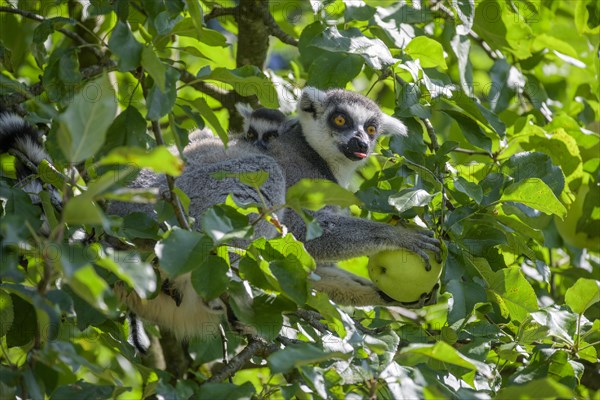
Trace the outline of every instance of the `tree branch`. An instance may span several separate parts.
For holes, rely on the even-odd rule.
[[[421,118],[421,120],[424,124],[430,140],[431,142],[431,149],[435,151],[439,150],[439,144],[437,140],[437,138],[434,127],[433,126],[428,118]]]
[[[295,311],[296,316],[297,316],[304,320],[315,329],[321,333],[321,334],[325,334],[329,333],[328,326],[321,322],[322,316],[317,312],[303,309],[299,309]]]
[[[206,381],[206,383],[214,383],[223,381],[233,376],[238,371],[244,367],[244,366],[253,356],[258,355],[265,357],[280,349],[277,345],[267,342],[263,339],[257,336],[252,335],[249,336],[248,345],[243,350],[230,360],[228,364],[224,366],[221,370]]]
[[[239,7],[214,7],[209,13],[204,16],[204,20],[206,21],[223,16],[233,16],[237,20],[238,15],[239,11]]]
[[[264,24],[268,28],[270,35],[276,37],[284,43],[297,47],[298,45],[298,40],[294,38],[282,30],[273,17],[268,8],[268,2],[265,2],[262,6],[262,16]]]
[[[102,52],[98,48],[94,47],[94,44],[90,43],[84,39],[77,33],[63,28],[55,29],[60,32],[64,35],[81,45],[92,45],[90,48],[94,53],[98,59],[102,59],[104,56]],[[32,12],[10,7],[0,6],[0,12],[16,14],[28,19],[34,20],[38,22],[42,22],[46,21],[46,18]]]
[[[14,107],[14,106],[23,102],[32,97],[38,96],[42,94],[44,90],[43,84],[42,82],[38,82],[28,87],[23,85],[19,88],[20,92],[16,92],[5,96],[0,97],[0,106],[4,107],[8,109]],[[109,60],[100,64],[91,66],[80,71],[83,79],[89,79],[98,75],[106,71],[110,72],[116,69],[116,63]]]

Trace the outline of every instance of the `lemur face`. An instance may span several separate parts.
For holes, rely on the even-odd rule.
[[[286,119],[285,115],[278,110],[274,109],[261,108],[254,110],[247,104],[238,103],[236,106],[237,110],[244,119],[244,129],[242,137],[245,140],[264,150],[268,150],[268,145],[271,140],[278,137],[280,128]]]
[[[308,136],[312,137],[311,144],[328,160],[336,151],[351,161],[361,161],[368,157],[371,153],[381,129],[383,115],[378,106],[371,100],[357,93],[337,89],[324,92],[309,88],[303,92],[299,109],[303,122],[310,126]]]
[[[246,141],[253,143],[258,147],[264,150],[268,150],[268,145],[271,140],[278,137],[281,124],[283,124],[285,120],[285,115],[278,110],[263,108],[259,108],[251,113],[248,122],[248,126],[245,133],[244,138]]]

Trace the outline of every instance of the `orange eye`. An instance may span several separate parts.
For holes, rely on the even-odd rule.
[[[341,126],[345,125],[346,121],[345,117],[343,115],[339,114],[334,118],[334,121],[337,126]]]
[[[373,126],[372,125],[367,127],[367,132],[370,136],[374,136],[377,132],[377,129]]]

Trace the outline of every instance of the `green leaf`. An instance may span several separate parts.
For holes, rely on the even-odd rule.
[[[498,116],[483,106],[476,100],[468,96],[464,96],[455,96],[451,99],[442,98],[442,104],[441,102],[442,109],[454,109],[454,107],[458,107],[463,110],[463,114],[467,115],[474,120],[483,126],[496,133],[500,137],[504,137],[506,133],[506,125]]]
[[[515,183],[531,178],[539,178],[551,189],[555,196],[560,196],[565,186],[565,180],[561,170],[558,166],[554,165],[551,158],[545,154],[537,152],[521,152],[510,157],[502,166],[501,172],[513,178]]]
[[[444,363],[458,366],[470,370],[477,371],[487,377],[492,377],[491,369],[487,364],[467,357],[447,343],[440,341],[432,345],[426,344],[412,344],[402,349],[397,356],[400,361],[404,358],[406,358],[412,354],[423,355],[429,358],[440,361]]]
[[[102,311],[107,311],[107,306],[103,299],[103,293],[109,289],[107,282],[98,275],[92,265],[88,264],[76,270],[71,278],[67,282],[70,288],[88,304]]]
[[[435,196],[436,195],[430,195],[427,191],[420,189],[410,190],[404,191],[399,194],[395,195],[391,195],[388,199],[388,203],[396,209],[400,213],[408,210],[414,207],[419,207],[428,205]]]
[[[69,200],[66,204],[63,210],[63,218],[66,223],[71,224],[94,224],[101,225],[105,220],[104,214],[99,206],[88,196],[80,195]]]
[[[63,189],[65,182],[65,177],[56,170],[56,168],[45,159],[43,159],[38,166],[38,176],[46,183],[48,183],[55,187],[59,189]]]
[[[302,179],[287,190],[286,201],[287,205],[292,208],[299,211],[305,209],[313,211],[317,211],[327,205],[335,205],[343,207],[349,207],[350,205],[361,204],[354,194],[331,181],[320,179]]]
[[[44,70],[42,81],[44,87],[51,101],[59,102],[62,104],[72,104],[73,96],[74,90],[78,89],[82,76],[79,70],[80,66],[76,49],[70,48],[58,48],[52,52],[48,60],[48,64]]]
[[[145,148],[149,138],[147,134],[147,126],[146,121],[136,107],[128,106],[125,110],[118,115],[112,123],[107,132],[105,144],[103,150],[109,151],[114,148],[124,146]]]
[[[13,323],[14,319],[14,309],[12,300],[10,294],[0,289],[0,338],[5,336],[10,329]]]
[[[533,36],[531,28],[523,21],[523,17],[515,12],[510,6],[503,2],[492,0],[485,0],[477,4],[474,22],[473,30],[480,36],[490,45],[501,50],[511,52],[519,59],[525,59],[531,56],[530,46]]]
[[[596,280],[583,278],[579,278],[575,283],[575,284],[568,289],[565,294],[565,302],[575,313],[582,314],[594,304],[600,301],[600,282]]]
[[[200,115],[211,125],[225,146],[227,145],[228,141],[228,134],[221,125],[219,120],[215,113],[209,106],[205,99],[201,97],[199,97],[194,100],[190,102],[195,109],[199,111]]]
[[[37,333],[38,327],[37,313],[31,303],[25,300],[20,296],[12,293],[10,296],[13,309],[13,320],[9,330],[6,334],[6,344],[8,348],[19,346],[24,346],[33,340]]]
[[[266,260],[270,261],[276,259],[282,260],[290,256],[294,257],[300,261],[301,265],[311,270],[315,268],[315,261],[306,250],[306,249],[303,243],[295,238],[292,234],[288,233],[287,235],[281,238],[271,239],[267,241],[263,240],[258,240],[254,243],[256,247],[261,249],[261,254]]]
[[[158,234],[159,226],[155,219],[146,213],[142,212],[134,212],[127,215],[123,218],[122,229],[123,234],[128,238],[133,239],[133,238],[154,239],[154,240],[158,239]]]
[[[551,157],[553,163],[561,168],[568,183],[569,182],[580,177],[583,172],[582,157],[577,140],[563,129],[559,128],[551,135],[547,134],[541,129],[530,136],[527,143],[522,143],[523,149],[531,151],[542,152]],[[547,182],[552,189],[555,188]]]
[[[155,247],[155,251],[160,261],[161,268],[167,273],[169,277],[173,278],[195,269],[208,257],[214,246],[212,240],[208,237],[200,233],[175,228],[169,232],[168,236],[157,243]]]
[[[94,155],[103,145],[105,138],[106,132],[116,114],[117,104],[111,85],[106,74],[85,85],[83,89],[74,96],[73,102],[69,105],[64,113],[59,116],[58,120],[60,124],[57,133],[59,145],[67,160],[74,163],[80,162]]]
[[[574,341],[573,338],[575,334],[577,323],[577,315],[565,309],[556,309],[552,307],[547,307],[531,314],[532,319],[542,325],[548,327],[549,331],[548,335],[558,339],[563,342],[573,346]]]
[[[277,259],[269,263],[269,267],[271,271],[276,278],[284,294],[301,306],[305,304],[308,295],[307,272],[297,258],[289,254],[285,259]]]
[[[506,188],[499,202],[518,202],[540,211],[546,214],[552,214],[560,216],[562,219],[566,214],[566,209],[560,202],[549,187],[540,178],[527,178],[522,181],[512,184]]]
[[[356,55],[339,53],[325,53],[317,58],[311,65],[309,71],[307,85],[323,89],[345,87],[347,83],[356,77],[360,72],[363,66],[364,62],[362,58]]]
[[[380,70],[392,65],[396,62],[386,45],[379,39],[371,39],[364,36],[360,30],[356,28],[340,31],[335,26],[331,26],[312,40],[310,45],[318,48],[332,52],[337,52],[360,55],[370,67],[376,70]]]
[[[454,181],[454,186],[456,190],[467,195],[472,199],[478,204],[480,204],[483,198],[483,192],[481,186],[473,182],[467,181],[464,177],[458,176]]]
[[[221,243],[233,239],[245,239],[249,238],[252,232],[252,228],[249,224],[248,217],[238,212],[232,207],[224,205],[215,205],[202,214],[200,219],[203,231],[212,238],[215,243]]]
[[[240,385],[229,383],[205,383],[201,385],[196,397],[205,399],[240,400],[250,400],[254,398],[256,391],[251,382],[245,382]]]
[[[211,300],[216,298],[222,294],[227,288],[229,280],[227,273],[229,270],[229,266],[226,260],[216,255],[208,255],[192,273],[191,278],[192,285],[198,294],[205,300]]]
[[[492,141],[484,132],[477,122],[461,113],[449,110],[444,110],[444,112],[453,118],[459,125],[466,140],[469,144],[491,152]]]
[[[214,70],[204,69],[198,73],[197,78],[204,80],[214,80],[231,85],[236,92],[242,96],[257,96],[262,106],[270,108],[279,108],[279,103],[277,93],[272,81],[258,68],[252,65],[247,65],[234,69],[228,69],[221,67],[215,68]]]
[[[444,56],[444,51],[442,45],[437,41],[425,36],[417,36],[411,40],[409,44],[405,47],[405,52],[410,55],[414,59],[418,59],[423,68],[434,68],[438,67],[444,70],[448,68]]]
[[[309,365],[332,360],[337,358],[343,360],[348,359],[351,355],[338,352],[327,352],[319,348],[312,344],[307,343],[305,344],[296,344],[290,345],[283,349],[274,353],[268,357],[268,361],[270,368],[273,373],[279,373],[286,372],[292,369],[305,365]]]
[[[142,55],[143,47],[135,38],[126,23],[118,21],[112,33],[108,43],[110,51],[119,57],[118,64],[119,70],[123,72],[132,70],[139,67]]]
[[[197,31],[198,37],[202,37],[203,25],[202,27],[203,18],[203,14],[202,9],[198,0],[185,0],[193,23]]]
[[[158,87],[160,91],[164,93],[166,90],[166,75],[167,67],[159,58],[156,54],[154,49],[149,46],[144,46],[141,55],[141,64],[144,68],[150,75]]]
[[[175,35],[186,36],[194,38],[201,42],[213,47],[224,47],[228,46],[227,39],[223,34],[215,30],[206,28],[202,25],[198,25],[196,21],[191,18],[184,18],[174,26],[171,33]],[[197,32],[199,28],[200,33]]]
[[[110,385],[102,385],[94,384],[81,380],[72,384],[58,386],[56,390],[52,393],[51,400],[68,399],[83,398],[93,400],[110,398],[113,393],[114,386]]]
[[[531,313],[538,310],[537,298],[534,290],[531,285],[522,274],[519,267],[513,267],[503,269],[495,272],[493,277],[489,283],[489,288],[488,293],[500,307],[502,314],[505,318],[509,316],[511,320],[515,320],[521,322],[528,318]]]
[[[142,260],[139,254],[134,251],[117,251],[110,248],[105,248],[106,254],[100,258],[94,260],[95,265],[103,268],[112,273],[125,282],[144,298],[150,297],[156,293],[157,285],[156,273],[151,264]]]
[[[157,120],[169,113],[175,104],[177,93],[176,83],[179,78],[179,71],[168,66],[165,76],[165,89],[163,92],[156,83],[150,88],[146,101],[147,101],[148,110],[146,118],[150,120]]]
[[[600,24],[598,23],[597,12],[597,4],[595,9],[593,8],[594,2],[593,0],[581,1],[575,3],[575,25],[579,34],[585,33],[592,34],[596,34],[600,33]],[[596,15],[594,15],[594,10],[596,10]]]
[[[267,181],[269,176],[268,172],[262,170],[257,171],[253,171],[236,173],[225,171],[218,171],[211,174],[211,177],[217,180],[221,180],[227,178],[234,178],[238,180],[242,183],[255,188],[259,188]]]
[[[262,336],[267,340],[276,338],[283,325],[283,320],[282,313],[296,310],[296,304],[281,296],[277,296],[262,294],[251,299],[246,288],[243,283],[231,280],[229,283],[228,293],[231,300],[229,304],[234,312],[235,316],[242,322],[251,326],[256,330],[257,334]]]
[[[149,151],[135,147],[121,147],[113,149],[110,153],[101,159],[97,165],[126,164],[124,165],[134,166],[139,169],[148,168],[158,173],[162,173],[174,176],[179,176],[183,172],[184,166],[183,161],[179,158],[171,153],[165,146],[158,146]]]
[[[521,385],[515,385],[502,387],[495,398],[499,400],[528,399],[545,399],[568,398],[574,398],[574,392],[566,386],[549,377],[539,379],[533,380]]]
[[[340,313],[336,307],[325,293],[316,291],[309,294],[306,304],[315,309],[323,318],[329,327],[337,333],[340,338],[345,338],[347,333]]]

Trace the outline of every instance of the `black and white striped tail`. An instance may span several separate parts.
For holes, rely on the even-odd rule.
[[[138,318],[137,315],[132,312],[128,313],[129,324],[130,326],[129,339],[131,343],[141,354],[147,354],[148,349],[150,345],[150,341],[146,334],[144,330],[141,322]]]
[[[31,196],[33,203],[40,203],[39,194],[43,189],[43,185],[42,181],[34,176],[36,172],[35,170],[42,160],[51,160],[41,143],[41,135],[39,131],[17,114],[6,112],[0,114],[0,151],[10,153],[15,155],[15,166],[17,178],[20,187]],[[51,189],[51,195],[56,198],[55,200],[60,201],[60,196],[55,190]]]
[[[7,153],[11,148],[19,152],[34,165],[38,165],[43,159],[49,160],[49,157],[40,142],[40,134],[36,128],[31,125],[18,115],[13,113],[2,113],[0,116],[0,150]],[[22,171],[28,175],[33,171]]]

